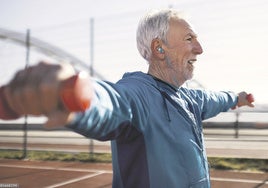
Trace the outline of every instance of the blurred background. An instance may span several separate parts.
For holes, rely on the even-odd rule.
[[[244,90],[254,94],[256,109],[243,108],[219,115],[204,122],[206,140],[212,140],[220,137],[229,138],[242,138],[248,140],[256,140],[267,144],[268,115],[267,78],[268,63],[266,61],[266,54],[268,50],[268,2],[264,0],[227,0],[223,1],[205,0],[138,0],[132,1],[118,0],[110,1],[100,0],[96,1],[90,0],[42,0],[38,1],[30,0],[0,0],[0,85],[8,82],[17,70],[22,69],[26,66],[35,64],[41,60],[56,62],[65,61],[72,63],[77,69],[91,71],[96,77],[114,82],[121,78],[123,73],[138,70],[146,72],[147,68],[147,63],[139,54],[136,47],[136,29],[139,20],[148,10],[162,8],[173,8],[183,12],[193,25],[203,48],[204,52],[197,60],[194,79],[188,83],[186,87],[201,87],[212,90],[230,90],[237,92]],[[22,118],[17,121],[1,121],[1,148],[16,148],[14,144],[8,147],[8,143],[23,142],[23,134],[17,130],[22,129],[22,125],[29,124],[41,124],[46,119],[30,117],[26,119]],[[43,134],[41,126],[29,126],[32,132],[28,133],[29,138],[28,142],[37,143],[37,137]],[[60,134],[50,132],[49,138],[53,133],[57,139]],[[263,152],[267,152],[267,146],[262,146]],[[43,143],[49,143],[46,139],[38,142]],[[77,138],[83,139],[76,135],[72,135]],[[84,142],[89,143],[81,140],[78,144]],[[236,147],[241,148],[241,143]],[[17,124],[11,127],[10,124]],[[10,135],[11,139],[6,137]],[[207,146],[218,147],[214,145]]]
[[[136,30],[139,18],[151,9],[171,7],[185,13],[194,27],[205,52],[199,57],[196,66],[194,79],[208,89],[217,90],[229,89],[236,92],[244,90],[254,93],[257,103],[268,103],[268,99],[265,88],[267,79],[268,64],[265,57],[268,50],[268,24],[268,2],[264,0],[227,0],[223,1],[205,0],[151,0],[145,1],[141,0],[129,1],[119,0],[109,1],[101,0],[97,1],[87,0],[43,0],[39,1],[29,0],[0,0],[0,28],[18,32],[26,37],[26,30],[29,29],[31,37],[33,37],[67,52],[89,65],[94,61],[94,69],[106,79],[112,81],[117,81],[124,72],[139,70],[146,71],[148,65],[140,56],[136,48]],[[25,47],[7,39],[1,36],[0,50],[1,66],[0,83],[5,83],[16,70],[25,66]],[[31,46],[30,65],[42,59],[48,59],[41,54],[36,53],[35,46]]]
[[[268,0],[226,0],[222,1],[208,0],[107,0],[96,0],[0,0],[0,86],[8,82],[18,70],[37,63],[42,60],[58,63],[66,61],[74,65],[77,70],[86,70],[98,78],[114,82],[121,78],[125,72],[138,71],[147,71],[147,63],[140,55],[136,47],[136,30],[140,17],[151,9],[166,8],[173,8],[183,12],[192,24],[205,52],[197,58],[194,79],[186,83],[186,87],[200,87],[211,90],[230,90],[235,92],[246,91],[253,94],[255,98],[255,108],[250,109],[245,107],[235,110],[231,110],[203,122],[207,154],[212,168],[219,164],[210,160],[214,157],[221,157],[219,169],[237,169],[238,161],[224,167],[222,159],[248,159],[263,172],[268,172],[268,99],[267,94],[268,64],[266,58],[268,50]],[[42,160],[53,151],[70,154],[85,153],[90,156],[90,162],[94,153],[110,153],[110,143],[90,140],[63,128],[52,131],[43,128],[44,117],[24,117],[14,121],[0,121],[0,158],[13,158],[33,159],[30,152],[45,151],[37,158]],[[218,188],[230,186],[230,182],[234,183],[234,187],[252,187],[254,183],[259,187],[267,185],[267,173],[263,181],[256,181],[251,174],[245,178],[231,174],[230,178],[219,178],[212,173],[212,185]],[[10,181],[6,174],[9,168],[5,169],[5,162],[0,163],[1,172],[0,177],[1,182]],[[246,167],[241,170],[249,170],[249,161],[246,161]],[[16,175],[14,181],[24,185]],[[11,178],[14,172],[20,172],[20,170],[13,170]],[[28,182],[27,188],[34,182]],[[19,152],[19,157],[12,153]],[[54,160],[58,157],[49,157]],[[22,176],[22,180],[28,179]],[[257,174],[257,179],[261,176]],[[247,186],[243,183],[247,182]]]

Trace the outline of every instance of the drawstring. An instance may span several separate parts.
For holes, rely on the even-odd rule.
[[[148,74],[149,75],[154,79],[157,86],[157,88],[155,85],[151,85],[154,87],[160,92],[163,100],[164,104],[165,111],[167,115],[167,119],[170,123],[171,120],[167,104],[166,100],[169,98],[168,94],[160,89],[159,87],[159,83],[158,82],[164,83],[165,84],[172,88],[175,92],[176,90],[173,86],[166,82],[165,82],[162,80],[152,75]]]

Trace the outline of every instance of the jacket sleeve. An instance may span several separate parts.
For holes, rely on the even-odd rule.
[[[113,84],[109,84],[105,82],[101,81],[93,81],[94,91],[94,95],[91,104],[90,108],[83,113],[77,113],[75,119],[71,124],[67,125],[67,127],[87,137],[88,137],[100,140],[110,140],[117,136],[124,125],[131,121],[132,117],[132,113],[129,102],[127,99],[120,94],[118,92],[113,86]]]
[[[238,97],[237,96],[235,93],[226,91],[220,91],[218,92],[201,90],[197,90],[195,93],[195,97],[198,104],[200,108],[202,121],[203,120],[213,117],[217,115],[221,112],[225,112],[237,104]]]
[[[145,121],[147,121],[148,114],[146,96],[146,92],[144,95],[144,91],[135,89],[136,83],[126,82],[127,83],[122,82],[119,84],[115,84],[102,81],[94,81],[93,84],[95,90],[95,94],[92,101],[90,108],[84,113],[77,113],[74,122],[66,126],[87,137],[99,140],[111,140],[117,138],[121,135],[127,135],[121,133],[130,133],[133,128],[137,129],[138,131],[142,128],[138,125],[143,125]]]

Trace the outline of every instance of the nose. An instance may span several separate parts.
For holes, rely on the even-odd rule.
[[[199,54],[198,55],[203,53],[203,50],[201,45],[199,41],[197,39],[196,42],[194,46],[193,50],[195,54]]]

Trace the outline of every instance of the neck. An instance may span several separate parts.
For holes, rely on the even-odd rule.
[[[168,62],[170,61],[162,61],[160,62],[151,62],[149,65],[148,74],[152,75],[152,76],[157,78],[171,85],[176,88],[179,88],[185,82],[180,82],[177,77],[177,73],[178,74],[173,67],[171,63]]]
[[[148,75],[152,76],[154,80],[159,81],[157,82],[161,82],[169,86],[176,91],[180,88],[173,86],[175,85],[171,85],[171,84],[164,81],[163,80],[156,77],[148,73]]]

